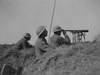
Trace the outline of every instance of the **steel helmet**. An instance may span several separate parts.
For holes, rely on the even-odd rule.
[[[36,31],[37,36],[39,37],[43,32],[46,28],[46,26],[39,26]]]
[[[64,30],[59,26],[55,26],[55,28],[54,26],[52,32],[56,32]]]
[[[30,33],[26,33],[25,32],[24,37],[31,37]]]

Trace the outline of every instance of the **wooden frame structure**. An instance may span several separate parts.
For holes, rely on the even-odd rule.
[[[73,43],[81,42],[85,42],[86,40],[85,41],[86,32],[89,32],[89,30],[66,30],[64,31],[71,32],[73,37],[72,38]]]

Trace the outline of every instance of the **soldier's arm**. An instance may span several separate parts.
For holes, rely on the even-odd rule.
[[[71,42],[71,41],[68,35],[67,34],[63,36],[65,36],[65,39],[66,43],[70,44]]]
[[[70,39],[65,30],[63,30],[63,34],[65,38],[64,39],[64,40],[66,44],[70,44],[71,43]]]
[[[60,37],[57,42],[60,44],[70,44],[70,41],[67,37],[66,35],[66,38]]]
[[[32,46],[29,42],[28,44],[29,48],[32,48],[33,46],[33,44]]]
[[[23,48],[22,47],[22,45],[20,41],[19,40],[16,44],[15,43],[13,47],[12,45],[12,50],[15,50]]]
[[[52,47],[44,42],[42,42],[38,44],[39,48],[45,51],[49,51],[47,50],[51,48]]]

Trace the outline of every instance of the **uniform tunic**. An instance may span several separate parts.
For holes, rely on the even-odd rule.
[[[64,38],[59,35],[54,34],[50,39],[50,44],[54,47],[58,47],[62,45],[67,45],[65,44],[69,45],[70,43],[70,39],[67,34],[66,36],[65,34],[65,38]]]
[[[36,46],[35,50],[36,48],[36,56],[37,58],[42,56],[43,54],[47,52],[50,47],[47,42],[45,38],[38,38],[36,41],[35,45],[36,44],[35,48]]]
[[[28,41],[24,38],[23,38],[17,42],[12,48],[13,49],[24,49],[31,48],[33,46],[31,45],[30,45]]]

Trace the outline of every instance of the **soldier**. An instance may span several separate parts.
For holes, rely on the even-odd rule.
[[[28,42],[31,38],[31,37],[30,33],[25,33],[22,39],[17,42],[13,47],[13,49],[19,49],[17,50],[22,49],[32,48],[32,45]]]
[[[53,29],[54,34],[50,39],[50,44],[54,47],[58,47],[62,45],[67,45],[65,44],[69,45],[70,43],[70,39],[68,35],[67,35],[65,30],[64,30],[59,26],[55,26]],[[62,31],[63,33],[63,34],[65,38],[64,38],[60,36],[61,34]]]
[[[0,58],[0,61],[6,58],[11,55],[11,53],[16,51],[17,49],[17,51],[23,49],[32,48],[32,45],[28,42],[31,38],[31,35],[29,33],[25,33],[25,34],[22,39],[18,41],[15,45],[10,48],[6,50],[5,54]]]
[[[50,44],[49,46],[45,38],[47,35],[48,31],[46,30],[46,26],[39,26],[36,31],[36,33],[38,37],[38,40],[37,38],[35,45],[36,43],[36,58],[39,58],[45,53],[49,50],[50,46]]]

